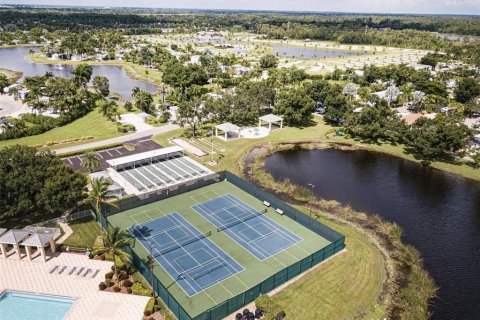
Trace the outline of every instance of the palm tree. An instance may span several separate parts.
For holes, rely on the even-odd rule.
[[[86,64],[79,64],[73,71],[72,69],[72,74],[76,75],[75,76],[75,80],[78,86],[83,88],[86,89],[87,83],[90,81],[93,71],[92,67]]]
[[[131,245],[132,239],[126,231],[122,230],[118,227],[114,227],[109,229],[106,236],[104,240],[103,246],[98,247],[94,248],[94,255],[109,253],[112,255],[113,262],[115,275],[117,280],[117,285],[119,282],[118,272],[116,262],[116,257],[118,257],[123,261],[130,259],[130,255],[124,251],[124,248]]]
[[[132,90],[132,92],[131,97],[134,98],[135,98],[140,91],[141,89],[138,87],[134,87]]]
[[[100,161],[94,152],[88,152],[83,155],[83,156],[80,163],[80,166],[87,169],[91,172],[100,165]]]
[[[102,211],[102,206],[103,204],[111,206],[117,208],[118,206],[111,201],[118,200],[117,196],[113,195],[109,189],[111,183],[107,181],[103,176],[99,178],[95,178],[91,180],[90,187],[91,187],[87,194],[87,198],[85,199],[85,203],[94,204],[96,212],[100,215],[101,219],[103,216],[107,225],[108,225],[108,217],[105,212],[105,216]],[[102,228],[103,230],[103,225],[101,222]]]

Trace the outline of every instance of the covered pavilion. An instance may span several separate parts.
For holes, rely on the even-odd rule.
[[[21,259],[20,244],[23,240],[29,236],[29,232],[25,230],[24,230],[13,229],[8,231],[1,236],[0,237],[0,241],[1,253],[4,258],[7,258],[7,253],[8,245],[12,245],[17,254],[18,258]]]
[[[237,136],[232,138],[241,138],[240,133],[241,128],[238,126],[234,124],[228,122],[216,126],[215,129],[215,135],[218,137],[227,141],[229,140],[229,133],[231,138],[232,134]],[[219,136],[219,131],[221,131],[224,133],[224,137]]]
[[[268,124],[269,131],[273,130],[272,129],[272,124],[275,124],[280,123],[280,129],[283,128],[283,118],[279,116],[273,114],[269,114],[267,115],[266,115],[259,117],[259,127],[262,127],[263,122],[267,122]]]
[[[29,260],[32,260],[31,249],[33,247],[37,248],[37,250],[40,250],[41,255],[46,262],[46,258],[45,247],[50,245],[51,251],[53,255],[56,251],[56,247],[55,240],[56,235],[52,233],[38,233],[36,232],[31,235],[25,240],[20,244],[25,247],[26,253]]]

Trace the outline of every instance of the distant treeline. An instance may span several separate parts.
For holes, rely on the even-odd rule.
[[[475,16],[395,15],[326,14],[314,13],[281,13],[275,12],[269,13],[230,11],[155,10],[128,8],[121,8],[98,10],[67,8],[62,9],[54,8],[46,8],[21,7],[13,9],[6,8],[0,10],[0,20],[2,25],[13,24],[17,25],[34,26],[43,25],[50,28],[65,28],[83,30],[87,28],[132,28],[177,27],[196,28],[207,27],[213,28],[239,26],[251,31],[255,30],[264,25],[283,29],[287,32],[284,36],[288,36],[287,24],[303,26],[308,30],[321,29],[317,34],[324,34],[328,33],[325,29],[341,32],[350,31],[363,31],[367,25],[370,29],[414,30],[480,36],[480,18]],[[309,38],[320,38],[314,34]]]

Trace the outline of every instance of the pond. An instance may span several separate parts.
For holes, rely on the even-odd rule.
[[[302,47],[292,46],[280,44],[273,44],[270,46],[274,47],[273,54],[277,54],[281,57],[290,58],[294,58],[302,60],[320,59],[326,57],[340,57],[356,55],[362,55],[366,53],[363,51],[337,50],[318,49],[309,47]]]
[[[23,77],[28,76],[44,75],[47,71],[52,72],[55,76],[68,77],[72,77],[70,71],[76,66],[68,65],[62,65],[60,60],[57,64],[52,59],[52,64],[42,64],[32,63],[27,57],[31,48],[38,51],[38,47],[21,47],[17,48],[0,48],[0,68],[23,72]],[[93,76],[106,76],[110,82],[110,91],[118,94],[125,98],[130,98],[132,88],[137,87],[151,92],[155,91],[157,87],[152,84],[130,78],[127,74],[121,67],[113,65],[92,65],[93,72]]]
[[[275,179],[282,180],[286,178],[299,185],[306,186],[309,182],[315,185],[314,191],[319,197],[351,205],[355,210],[379,215],[400,225],[403,230],[403,240],[421,251],[427,268],[440,289],[432,307],[433,319],[479,319],[480,309],[480,182],[450,174],[406,160],[388,155],[361,150],[345,151],[334,149],[278,152],[268,157],[265,164],[266,169]]]

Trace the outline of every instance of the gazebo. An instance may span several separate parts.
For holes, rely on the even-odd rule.
[[[4,234],[7,230],[8,229],[2,228],[0,228],[0,236]]]
[[[56,251],[55,238],[55,234],[51,233],[38,233],[36,232],[29,237],[21,243],[25,248],[27,255],[30,261],[32,259],[31,254],[31,247],[36,247],[40,252],[45,262],[46,258],[45,247],[49,244],[53,255]]]
[[[266,115],[259,117],[259,127],[262,127],[262,123],[265,122],[267,122],[269,126],[269,131],[273,130],[272,129],[272,124],[279,123],[280,121],[280,128],[283,128],[283,118],[275,115],[273,114],[270,114]]]
[[[0,237],[0,245],[3,257],[7,259],[7,246],[12,244],[17,254],[19,259],[21,259],[21,256],[19,244],[26,238],[29,236],[29,232],[24,230],[22,230],[12,229],[5,233]]]
[[[215,135],[220,138],[224,139],[226,141],[228,141],[228,134],[231,133],[235,133],[239,136],[236,137],[240,138],[240,132],[241,128],[231,123],[227,122],[216,126],[215,129]],[[225,132],[224,133],[224,138],[223,137],[219,137],[219,131]]]

